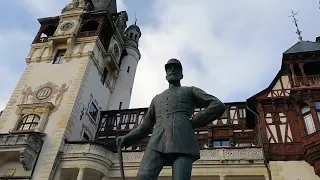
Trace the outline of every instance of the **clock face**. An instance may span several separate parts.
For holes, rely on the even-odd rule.
[[[73,28],[74,24],[73,22],[65,22],[61,27],[60,29],[63,31],[67,31]]]
[[[116,43],[113,48],[114,48],[114,52],[116,57],[118,57],[120,53],[119,47]]]
[[[36,97],[38,100],[43,100],[49,98],[52,93],[52,89],[49,87],[45,87],[41,89],[37,92]]]

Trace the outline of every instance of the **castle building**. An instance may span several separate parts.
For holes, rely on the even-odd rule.
[[[60,16],[37,19],[41,26],[31,45],[30,51],[26,58],[26,69],[14,90],[5,109],[0,112],[0,179],[7,180],[15,179],[24,180],[119,180],[121,176],[115,138],[120,135],[124,135],[141,123],[148,108],[128,109],[137,66],[141,56],[139,50],[139,40],[142,34],[139,27],[135,24],[127,27],[128,16],[125,11],[117,12],[116,0],[73,0],[62,11]],[[242,102],[225,103],[227,108],[223,116],[206,127],[195,130],[200,149],[201,159],[195,162],[192,173],[192,180],[320,180],[320,154],[318,149],[320,141],[320,37],[315,42],[305,41],[299,42],[283,53],[282,65],[277,75],[268,87],[255,95]],[[143,153],[149,139],[148,137],[136,145],[123,150],[123,160],[126,180],[134,180],[138,170]],[[171,180],[171,167],[164,167],[158,180]],[[198,107],[194,115],[204,108]]]

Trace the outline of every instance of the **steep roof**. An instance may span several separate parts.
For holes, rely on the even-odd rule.
[[[294,45],[282,54],[290,54],[306,52],[319,51],[320,51],[320,43],[308,41],[303,41],[299,42]]]

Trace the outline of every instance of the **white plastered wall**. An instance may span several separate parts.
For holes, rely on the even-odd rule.
[[[273,178],[271,179],[284,180],[320,180],[320,177],[315,174],[313,167],[308,164],[307,162],[303,161],[271,161],[270,164],[271,173]]]

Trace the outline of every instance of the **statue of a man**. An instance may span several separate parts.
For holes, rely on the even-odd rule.
[[[175,59],[170,59],[165,66],[166,74],[166,78],[169,83],[169,88],[160,94],[156,95],[153,99],[147,113],[144,118],[143,122],[136,128],[131,131],[126,135],[117,138],[117,145],[123,147],[129,147],[146,137],[152,132],[152,135],[143,156],[139,171],[138,170],[137,180],[157,180],[159,174],[164,166],[172,166],[172,174],[173,180],[190,180],[191,176],[193,162],[200,158],[200,154],[197,139],[194,130],[197,128],[206,126],[223,115],[226,108],[224,104],[217,98],[196,87],[192,87],[181,86],[180,81],[183,77],[182,66],[179,60]],[[206,108],[201,111],[191,118],[197,105]]]

